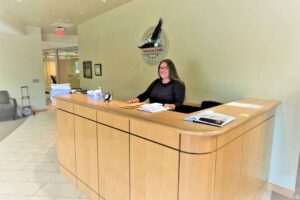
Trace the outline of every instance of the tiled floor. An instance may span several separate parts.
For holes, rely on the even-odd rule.
[[[24,123],[5,139],[0,142],[0,200],[83,200],[88,198],[71,184],[59,173],[57,164],[55,146],[55,136],[56,130],[54,113],[52,109],[50,111],[38,113],[34,116],[29,117]]]

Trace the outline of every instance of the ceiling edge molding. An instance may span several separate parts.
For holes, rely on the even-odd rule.
[[[26,26],[18,19],[13,17],[8,14],[3,12],[4,11],[0,11],[0,23],[5,26],[9,29],[13,30],[16,34],[21,36],[26,35]]]

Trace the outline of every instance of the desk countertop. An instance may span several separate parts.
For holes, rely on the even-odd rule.
[[[189,122],[184,120],[185,117],[192,115],[198,112],[188,114],[180,113],[172,111],[164,111],[156,113],[149,113],[140,111],[136,109],[128,109],[120,108],[120,106],[125,104],[125,102],[117,100],[113,100],[109,103],[101,101],[89,99],[86,95],[78,94],[70,94],[72,95],[60,96],[56,97],[56,99],[74,103],[86,106],[98,110],[116,114],[124,116],[130,119],[134,119],[141,120],[165,126],[172,128],[179,129],[179,132],[183,134],[188,134],[202,136],[215,136],[227,132],[232,129],[244,123],[261,114],[274,110],[279,103],[278,101],[255,99],[238,100],[234,102],[247,103],[261,105],[262,107],[258,109],[250,108],[245,108],[227,105],[225,104],[211,108],[210,109],[216,112],[235,117],[236,119],[232,122],[223,127],[215,127],[207,125],[196,123]]]

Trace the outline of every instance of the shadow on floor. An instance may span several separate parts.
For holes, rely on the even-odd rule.
[[[0,121],[0,141],[4,139],[6,137],[22,124],[27,118],[28,117],[21,117],[23,118],[19,118],[15,120],[4,121]]]

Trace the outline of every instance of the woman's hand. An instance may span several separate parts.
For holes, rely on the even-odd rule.
[[[175,110],[176,107],[175,104],[164,104],[164,107],[166,107],[172,110]]]
[[[141,101],[137,98],[127,101],[128,104],[131,104],[140,102]]]

